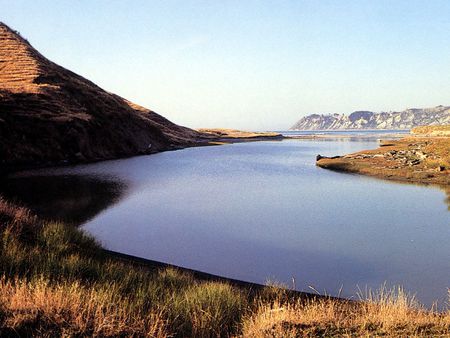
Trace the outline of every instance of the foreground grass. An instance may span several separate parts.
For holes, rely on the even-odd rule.
[[[245,293],[227,284],[196,281],[191,275],[172,269],[150,271],[143,268],[129,266],[109,258],[95,241],[75,228],[58,223],[41,223],[25,209],[15,207],[0,199],[1,242],[0,247],[0,270],[3,275],[0,281],[0,321],[3,332],[31,335],[39,332],[60,335],[79,335],[116,336],[143,335],[159,337],[170,335],[191,336],[218,336],[236,332],[240,318],[247,306]]]
[[[245,337],[315,337],[319,336],[330,337],[342,336],[355,337],[369,336],[410,337],[450,336],[450,314],[438,314],[424,309],[400,289],[387,290],[382,288],[376,292],[365,295],[361,302],[338,301],[324,298],[301,301],[277,302],[269,304],[261,302],[256,311],[244,320],[243,331]]]
[[[450,313],[437,313],[424,310],[400,291],[364,295],[364,302],[350,302],[324,298],[306,299],[294,298],[286,291],[277,287],[268,287],[256,293],[224,283],[199,281],[190,274],[171,269],[152,270],[123,263],[105,254],[97,243],[77,229],[58,223],[40,221],[26,209],[15,207],[0,198],[0,335],[31,336],[138,336],[165,337],[169,336],[192,337],[242,336],[247,337],[357,336],[371,335],[404,336],[450,335]]]

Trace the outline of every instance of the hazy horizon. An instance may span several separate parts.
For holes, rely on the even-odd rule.
[[[262,130],[286,130],[304,115],[315,113],[350,113],[357,110],[384,111],[397,111],[415,107],[430,107],[449,104],[450,80],[445,74],[450,73],[450,19],[450,1],[349,1],[339,4],[334,1],[249,1],[245,2],[167,1],[75,1],[0,1],[2,10],[1,21],[18,31],[47,58],[87,78],[107,90],[153,110],[177,123],[191,127],[217,127]]]

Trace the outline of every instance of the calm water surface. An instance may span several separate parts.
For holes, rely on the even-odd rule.
[[[447,289],[450,285],[450,215],[444,191],[438,188],[396,183],[359,176],[328,171],[315,166],[315,156],[342,154],[377,147],[376,139],[350,139],[298,140],[246,143],[214,147],[202,147],[69,168],[49,169],[22,174],[3,183],[4,189],[9,196],[16,196],[45,214],[58,205],[59,218],[83,224],[83,228],[102,242],[108,249],[233,278],[262,283],[272,279],[290,285],[294,276],[297,289],[311,292],[310,285],[320,292],[336,295],[342,287],[342,296],[354,296],[358,288],[377,288],[386,281],[390,285],[402,285],[428,306],[437,299],[442,306],[447,299]]]

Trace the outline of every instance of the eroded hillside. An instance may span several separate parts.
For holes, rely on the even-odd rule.
[[[201,133],[179,126],[150,110],[134,104],[114,94],[107,92],[88,80],[50,61],[43,56],[16,32],[0,22],[0,169],[19,166],[52,164],[98,160],[143,154],[187,146],[196,142]]]

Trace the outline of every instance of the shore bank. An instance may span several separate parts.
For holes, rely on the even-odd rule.
[[[204,139],[200,140],[200,144],[205,143],[208,145],[216,145],[232,143],[236,143],[256,141],[260,141],[281,140],[287,138],[280,133],[272,132],[257,132],[237,130],[233,129],[213,128],[204,128],[196,130],[202,134]]]
[[[446,185],[450,185],[450,137],[431,137],[427,134],[417,133],[406,137],[399,140],[381,141],[379,149],[363,151],[343,156],[336,156],[332,158],[318,157],[316,162],[317,166],[328,169],[345,172],[361,174],[385,179],[416,183]],[[429,132],[433,129],[429,126],[426,130]]]
[[[115,156],[96,159],[77,159],[73,158],[69,160],[28,163],[19,165],[8,165],[0,163],[0,177],[16,172],[33,169],[38,169],[50,167],[60,167],[100,162],[112,160],[129,158],[137,156],[151,155],[162,152],[179,150],[192,147],[213,146],[234,143],[261,141],[282,140],[287,138],[280,133],[266,132],[257,132],[243,131],[231,129],[199,129],[199,135],[194,142],[183,144],[172,144],[163,149],[158,149],[154,148],[148,150],[144,153],[130,156]]]

